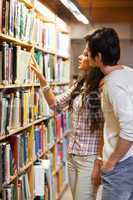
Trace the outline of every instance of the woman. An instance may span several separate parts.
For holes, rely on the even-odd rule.
[[[100,80],[103,78],[103,74],[97,67],[93,68],[90,68],[89,63],[89,59],[88,48],[85,48],[82,55],[79,56],[79,69],[85,72],[83,77],[77,80],[74,84],[68,91],[61,95],[57,97],[55,97],[46,80],[44,76],[42,75],[34,58],[31,64],[31,68],[37,76],[39,80],[45,97],[50,107],[56,111],[61,111],[64,107],[68,106],[72,113],[73,132],[69,138],[68,153],[68,167],[70,186],[73,196],[73,200],[95,200],[97,188],[101,181],[100,176],[100,171],[102,162],[101,153],[102,155],[101,149],[103,138],[103,118],[101,110],[100,102],[99,85]]]

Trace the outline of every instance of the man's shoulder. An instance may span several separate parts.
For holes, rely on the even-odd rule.
[[[106,83],[109,85],[117,85],[121,83],[123,83],[129,80],[132,75],[133,78],[133,68],[132,68],[125,66],[122,68],[124,69],[116,70],[112,72],[108,75],[105,77]]]

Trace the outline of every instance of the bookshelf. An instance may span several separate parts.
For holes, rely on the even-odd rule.
[[[69,86],[70,77],[69,64],[69,34],[67,25],[53,13],[44,6],[44,10],[39,10],[40,1],[31,0],[2,0],[0,3],[0,112],[0,186],[0,200],[6,200],[10,199],[15,200],[32,200],[41,199],[52,200],[60,199],[68,184],[67,171],[66,151],[67,147],[67,132],[69,132],[71,127],[70,112],[64,111],[58,115],[52,112],[45,101],[38,81],[33,73],[28,67],[31,58],[31,54],[34,54],[42,72],[45,75],[54,91],[57,95],[66,90]],[[37,180],[35,175],[39,173],[38,168],[43,174],[44,179]],[[40,184],[40,189],[37,188],[37,184]],[[41,180],[42,182],[37,182]]]

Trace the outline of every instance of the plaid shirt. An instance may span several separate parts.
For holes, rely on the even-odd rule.
[[[99,125],[100,128],[92,133],[91,132],[90,128],[91,124],[91,119],[89,116],[90,108],[87,107],[89,106],[83,107],[81,110],[82,100],[82,95],[80,94],[74,99],[73,103],[72,122],[72,130],[73,130],[69,138],[68,153],[72,154],[81,155],[96,155],[100,139],[103,133],[103,118],[102,111],[100,110],[98,111],[97,116],[99,120]],[[56,101],[56,105],[54,105],[54,109],[58,112],[65,108],[67,105],[68,107],[68,103],[71,97],[71,92],[73,91],[74,87],[75,86],[73,86],[64,93],[64,94],[57,96]]]

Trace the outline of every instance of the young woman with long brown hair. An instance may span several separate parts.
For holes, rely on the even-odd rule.
[[[40,71],[38,66],[34,58],[32,59],[31,68],[35,73],[39,79],[42,90],[47,101],[50,107],[57,112],[59,112],[68,105],[72,115],[72,129],[73,131],[69,138],[68,153],[68,162],[69,182],[73,197],[73,200],[96,200],[96,192],[101,180],[100,175],[101,166],[102,162],[101,153],[102,155],[101,149],[103,138],[103,117],[101,109],[100,99],[99,84],[104,75],[97,67],[91,68],[89,64],[89,59],[88,48],[85,48],[82,55],[79,56],[79,69],[85,72],[83,77],[78,79],[70,89],[63,94],[57,97],[54,95],[47,82],[47,81]]]

